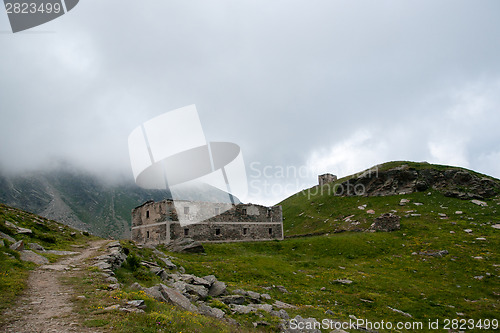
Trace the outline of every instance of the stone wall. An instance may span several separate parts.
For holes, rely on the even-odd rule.
[[[224,203],[216,203],[181,201],[164,200],[159,202],[148,201],[132,211],[132,240],[142,244],[167,244],[174,240],[182,238],[190,238],[202,242],[250,241],[278,239],[283,239],[282,211],[281,206],[268,207],[250,204],[241,204],[235,205]],[[193,221],[197,223],[186,224],[185,221]]]

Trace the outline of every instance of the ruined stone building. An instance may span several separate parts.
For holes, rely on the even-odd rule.
[[[132,210],[132,240],[142,244],[166,244],[182,238],[190,238],[196,241],[207,242],[256,241],[261,240],[283,240],[282,206],[267,207],[253,204],[244,204],[218,203],[164,200],[159,202],[149,201]],[[199,222],[188,224],[179,222],[190,220]]]
[[[337,180],[337,176],[329,173],[325,173],[327,174],[319,175],[318,178],[318,182],[319,186],[322,186],[329,183],[333,182]]]

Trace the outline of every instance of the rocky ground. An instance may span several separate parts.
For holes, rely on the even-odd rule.
[[[0,328],[0,331],[16,333],[25,332],[100,332],[95,329],[84,328],[80,326],[77,315],[73,311],[71,299],[74,295],[70,286],[61,283],[61,278],[77,274],[83,267],[86,259],[96,255],[98,249],[106,244],[108,240],[98,240],[90,243],[88,247],[83,249],[75,249],[79,254],[68,256],[53,264],[45,264],[38,267],[31,273],[28,282],[28,286],[24,293],[10,309],[3,314],[4,318],[9,318],[6,324]]]

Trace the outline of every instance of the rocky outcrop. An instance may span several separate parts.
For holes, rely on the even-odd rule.
[[[172,252],[183,253],[201,253],[205,252],[205,251],[202,244],[190,238],[183,238],[178,240],[177,240],[167,245],[167,249]]]
[[[352,196],[356,195],[369,196],[385,196],[426,191],[431,189],[440,191],[450,197],[455,197],[463,199],[477,199],[488,198],[500,193],[500,182],[491,178],[485,177],[467,170],[452,167],[443,170],[435,168],[431,165],[427,168],[421,169],[417,169],[405,164],[391,169],[380,171],[375,167],[340,184],[335,184],[335,194],[341,196]]]
[[[118,268],[123,264],[127,257],[123,251],[122,247],[118,241],[108,243],[107,250],[108,253],[97,257],[95,259],[97,262],[93,265],[105,272],[111,273]]]
[[[370,230],[379,231],[389,232],[391,231],[400,230],[400,217],[394,214],[390,213],[385,213],[376,218],[369,228]]]

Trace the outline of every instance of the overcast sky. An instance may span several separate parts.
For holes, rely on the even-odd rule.
[[[127,143],[128,134],[141,123],[165,112],[195,103],[208,141],[233,141],[241,146],[250,184],[250,201],[269,204],[278,202],[290,194],[315,184],[317,173],[328,172],[343,176],[389,160],[410,160],[462,166],[500,178],[500,1],[378,1],[204,0],[154,1],[82,0],[71,12],[55,20],[24,32],[12,34],[5,10],[0,12],[0,164],[3,169],[23,171],[49,165],[55,161],[68,160],[94,172],[105,174],[122,174],[132,179]],[[298,178],[292,173],[293,168],[303,172]]]

